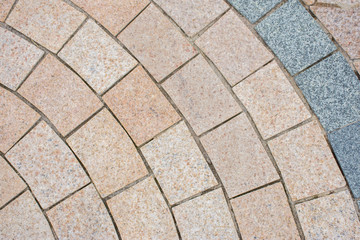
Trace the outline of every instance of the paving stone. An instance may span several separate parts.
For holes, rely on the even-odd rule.
[[[227,13],[217,22],[195,41],[196,43],[214,63],[231,85],[234,85],[253,72],[271,60],[273,56],[240,19],[235,12],[231,10]]]
[[[306,239],[327,239],[331,240],[340,239],[348,239],[354,240],[360,238],[360,223],[355,211],[353,202],[348,191],[336,193],[323,197],[296,205],[296,207],[300,222]]]
[[[334,157],[319,127],[316,122],[311,122],[285,134],[268,142],[269,146],[280,169],[285,182],[293,201],[299,200],[308,197],[345,186],[346,183]]]
[[[332,146],[334,152],[350,187],[355,198],[360,198],[360,167],[359,163],[360,155],[359,148],[360,150],[360,122],[358,122],[353,124],[329,134],[329,139]]]
[[[29,191],[27,191],[16,199],[3,209],[0,212],[1,225],[0,226],[0,239],[23,239],[36,240],[40,239],[47,240],[54,239],[52,232],[48,223],[45,217],[41,211],[39,207]]]
[[[335,46],[312,17],[300,3],[298,0],[290,0],[265,19],[258,24],[255,28],[267,44],[279,58],[292,76],[337,49]]]
[[[9,161],[21,175],[29,185],[29,186],[42,207],[45,209],[49,207],[89,182],[89,179],[81,167],[74,155],[66,145],[43,120],[12,148],[6,155]]]
[[[115,35],[127,25],[142,9],[146,7],[150,0],[97,0],[93,1],[81,0],[75,0],[71,1],[83,9],[98,21],[114,35]]]
[[[55,57],[48,55],[40,64],[20,88],[18,92],[43,112],[64,136],[85,120],[98,109],[102,106],[100,101],[77,75],[67,68],[59,61]]]
[[[197,135],[199,135],[242,111],[240,107],[211,68],[203,57],[199,55],[168,79],[163,85],[164,88],[179,109],[192,126]]]
[[[307,5],[311,5],[315,3],[317,1],[315,0],[303,0],[303,2]]]
[[[153,178],[149,177],[141,182],[108,200],[108,205],[121,234],[122,239],[170,239],[178,239],[176,229],[170,212],[162,195]]]
[[[326,131],[332,131],[343,126],[356,121],[360,119],[360,85],[358,79],[341,53],[336,53],[297,76],[295,80]]]
[[[65,46],[58,55],[73,68],[76,72],[80,74],[91,87],[98,93],[102,93],[132,69],[138,63],[135,59],[93,21],[89,20]]]
[[[261,189],[232,200],[231,201],[235,214],[243,239],[300,239],[294,219],[286,197],[286,194],[280,182],[275,184]]]
[[[26,188],[26,185],[6,161],[1,156],[0,159],[0,207],[1,207],[8,202],[18,194]]]
[[[141,150],[154,173],[169,202],[173,204],[207,189],[217,184],[217,182],[198,147],[184,122],[180,122],[179,124],[171,128],[141,148]]]
[[[184,30],[187,35],[192,36],[197,33],[209,24],[221,14],[229,8],[229,7],[224,1],[220,0],[209,0],[205,1],[199,0],[185,0],[181,1],[175,0],[156,0],[155,2],[163,9],[167,12],[172,19]]]
[[[219,239],[238,239],[237,233],[229,211],[228,206],[223,193],[221,189],[218,189],[211,192],[174,207],[173,210],[179,229],[181,235],[184,240],[188,239],[195,240],[207,239],[212,240]]]
[[[104,204],[100,198],[93,185],[89,185],[69,198],[57,205],[46,213],[49,218],[59,239],[100,239],[98,240],[107,239],[118,239],[114,226],[112,223],[110,216],[106,209]]]
[[[275,61],[273,61],[234,87],[233,90],[245,106],[251,115],[263,138],[266,139],[299,123],[311,117],[311,116],[299,97],[296,93],[284,74]]]
[[[86,16],[72,7],[60,0],[19,0],[6,21],[6,23],[50,50],[50,51],[57,52],[75,31],[85,19]]]
[[[256,21],[268,12],[278,4],[282,1],[280,0],[265,0],[267,1],[259,0],[229,0],[229,3],[234,6],[234,8],[240,12],[243,15],[252,23],[256,22]]]
[[[16,0],[4,0],[0,2],[0,21],[5,21],[6,18],[11,8],[15,1]]]
[[[16,96],[10,92],[0,87],[0,151],[5,153],[30,129],[41,116],[37,113]]]
[[[279,179],[279,177],[268,156],[245,114],[242,114],[202,137],[201,141],[224,185],[229,196],[232,197]]]
[[[118,37],[125,45],[145,67],[157,81],[161,80],[183,64],[193,56],[195,55],[196,51],[191,45],[163,14],[152,4],[150,4]]]
[[[104,96],[104,100],[109,106],[128,132],[136,144],[140,145],[151,139],[157,134],[166,129],[181,119],[175,110],[153,82],[141,66],[139,66],[123,79]]]
[[[355,60],[354,63],[354,65],[359,74],[360,74],[360,60]]]
[[[41,57],[44,52],[37,48],[25,40],[12,33],[4,28],[0,28],[0,46],[1,44],[0,53],[1,56],[0,61],[0,83],[15,91]]]

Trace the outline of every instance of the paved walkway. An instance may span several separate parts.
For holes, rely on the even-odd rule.
[[[0,4],[0,239],[167,239],[355,239],[360,239],[359,205],[360,193],[360,2],[356,0],[283,1],[279,0],[92,0],[3,0]]]

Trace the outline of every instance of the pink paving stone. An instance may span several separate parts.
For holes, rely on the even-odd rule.
[[[34,66],[39,60],[43,54],[43,51],[37,48],[25,40],[12,33],[4,28],[0,28],[0,82],[12,90],[16,90],[21,83],[29,73]]]
[[[286,194],[280,182],[275,184],[247,194],[238,198],[231,200],[231,201],[240,230],[243,239],[300,239],[300,237],[290,208],[286,196]]]
[[[124,130],[107,109],[105,109],[100,112],[71,136],[67,141],[72,149],[82,162],[89,173],[100,194],[104,197],[124,187],[134,181],[144,176],[148,173],[144,164],[134,145]]]
[[[167,240],[178,239],[178,237],[174,223],[169,208],[168,208],[164,199],[153,178],[149,177],[107,201],[108,205],[116,223],[123,240],[142,239],[146,239]]]
[[[255,36],[241,20],[232,9],[217,22],[195,41],[196,43],[213,62],[219,69],[231,85],[234,85],[253,72],[271,60],[274,57]]]
[[[49,207],[89,182],[89,179],[72,152],[48,125],[43,120],[12,148],[5,156],[9,161],[21,175],[29,185],[40,204],[45,209]]]
[[[307,109],[286,78],[284,74],[275,61],[273,61],[234,87],[233,90],[245,106],[251,115],[263,138],[266,139],[299,123],[311,117],[311,116]]]
[[[150,4],[118,37],[125,45],[145,67],[158,82],[168,75],[196,54],[196,50],[191,45],[164,15],[152,4]]]
[[[41,116],[32,109],[16,96],[12,93],[0,87],[0,151],[6,153],[35,123]]]
[[[52,55],[47,55],[45,58],[24,83],[20,88],[18,92],[43,112],[64,136],[85,120],[98,109],[102,106],[100,101],[79,77],[64,65]]]
[[[104,99],[128,132],[136,144],[140,145],[149,140],[159,133],[177,122],[181,119],[175,110],[153,82],[141,66],[140,66],[135,69],[106,94],[105,94]]]
[[[11,8],[15,1],[16,0],[2,0],[0,3],[0,21],[5,21],[6,18]]]
[[[229,7],[224,1],[220,0],[209,0],[205,1],[201,0],[185,0],[181,1],[177,0],[156,0],[155,2],[163,9],[167,12],[172,19],[190,36],[194,35],[208,25],[212,21],[229,8]]]
[[[197,135],[199,135],[204,132],[230,118],[241,111],[240,107],[203,57],[199,55],[178,71],[163,84],[163,87],[189,122]]]
[[[230,198],[260,186],[279,179],[279,177],[273,165],[261,143],[247,118],[245,114],[241,114],[223,125],[202,137],[201,141],[211,160],[225,187]]]
[[[293,200],[294,201],[345,186],[346,183],[325,138],[316,122],[311,122],[270,141],[269,146],[278,165],[282,173],[283,178]]]
[[[25,35],[31,38],[51,51],[57,52],[85,19],[85,15],[60,0],[19,0],[6,21],[6,23],[13,27]]]
[[[92,184],[79,191],[47,212],[49,218],[59,239],[87,239],[100,240],[107,239],[105,240],[118,239],[114,226],[112,223],[110,216],[106,209],[104,204]]]

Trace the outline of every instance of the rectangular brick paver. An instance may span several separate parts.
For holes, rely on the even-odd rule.
[[[2,0],[0,3],[0,21],[4,21],[8,14],[11,8],[15,1],[16,0]]]

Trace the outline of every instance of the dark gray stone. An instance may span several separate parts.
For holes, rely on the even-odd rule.
[[[258,24],[255,29],[278,57],[287,69],[292,76],[334,51],[336,47],[304,7],[300,4],[298,0],[290,0]]]

